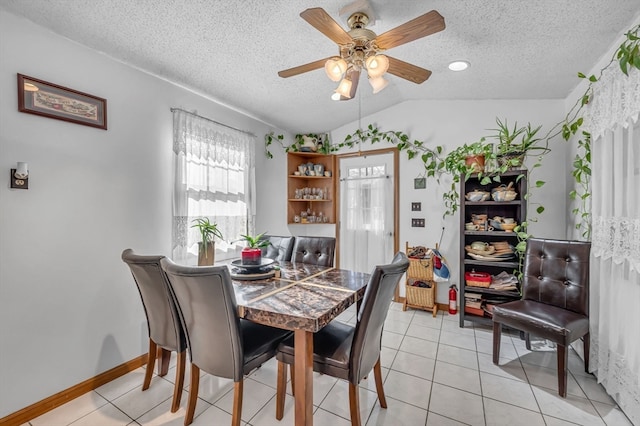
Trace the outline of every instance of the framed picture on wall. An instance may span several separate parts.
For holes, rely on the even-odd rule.
[[[65,121],[89,126],[107,130],[107,100],[102,98],[20,74],[18,74],[18,107],[19,111]]]

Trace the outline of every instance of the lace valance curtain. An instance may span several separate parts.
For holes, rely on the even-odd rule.
[[[585,115],[585,125],[592,135],[592,178],[591,182],[592,202],[592,239],[590,303],[591,335],[590,367],[607,391],[635,424],[640,424],[640,343],[637,328],[640,323],[640,124],[638,118],[640,111],[640,73],[633,68],[626,77],[615,64],[606,70],[594,88],[594,94]]]
[[[235,244],[241,234],[253,233],[255,214],[255,181],[254,170],[255,137],[247,133],[232,129],[191,113],[175,109],[173,113],[174,141],[173,145],[175,169],[173,199],[173,259],[177,262],[194,264],[197,258],[199,235],[197,229],[191,228],[193,220],[200,217],[208,217],[212,223],[217,223],[224,237],[224,241],[216,240],[216,259],[223,259],[238,256],[239,247]]]

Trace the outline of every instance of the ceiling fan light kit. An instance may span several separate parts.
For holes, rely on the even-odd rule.
[[[382,77],[387,71],[389,67],[389,62],[388,58],[384,55],[380,54],[375,54],[377,55],[369,56],[366,60],[366,66],[369,77],[372,78]]]
[[[325,66],[325,71],[327,75],[331,80],[336,82],[340,81],[347,69],[347,64],[345,60],[339,57],[332,57],[326,61]]]
[[[389,81],[380,76],[381,77],[377,77],[373,78],[369,77],[369,82],[373,89],[373,93],[375,94],[379,92],[386,87],[389,83]]]
[[[350,94],[352,86],[352,82],[346,78],[343,78],[335,91],[337,93],[342,97],[349,99],[352,98]]]
[[[365,68],[374,94],[385,88],[389,82],[383,77],[387,72],[420,85],[430,77],[431,71],[380,53],[389,49],[441,31],[445,29],[444,18],[436,11],[431,11],[384,33],[379,36],[365,27],[369,22],[369,16],[363,12],[352,13],[347,22],[351,30],[347,32],[321,8],[309,8],[299,15],[316,29],[338,44],[340,55],[316,61],[278,72],[279,76],[286,78],[324,67],[327,75],[332,81],[341,81],[331,99],[338,100],[346,100],[354,98],[361,72]]]

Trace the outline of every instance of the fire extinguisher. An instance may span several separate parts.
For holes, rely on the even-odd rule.
[[[454,283],[450,286],[449,295],[449,314],[453,315],[457,314],[457,287]]]

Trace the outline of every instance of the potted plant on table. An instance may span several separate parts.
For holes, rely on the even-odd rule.
[[[241,253],[241,261],[243,265],[261,265],[262,249],[263,247],[267,247],[270,243],[268,239],[262,239],[265,233],[261,233],[256,236],[246,235],[241,235],[242,240],[246,241],[247,245],[243,249]]]
[[[201,241],[197,243],[199,244],[198,253],[198,266],[209,266],[214,264],[215,258],[215,243],[214,238],[217,237],[223,239],[222,234],[218,227],[217,223],[211,223],[209,219],[205,217],[206,218],[198,218],[193,220],[192,228],[197,228],[201,235]]]

